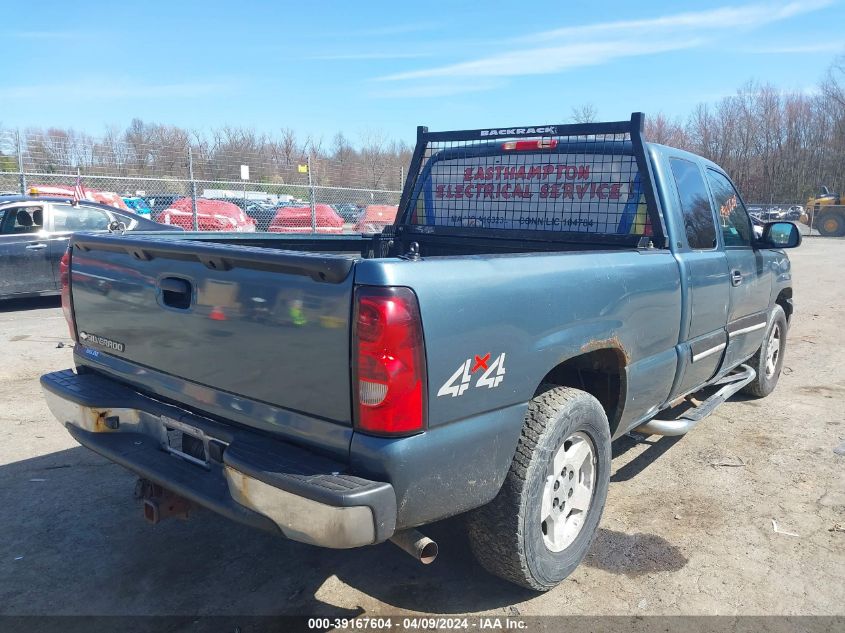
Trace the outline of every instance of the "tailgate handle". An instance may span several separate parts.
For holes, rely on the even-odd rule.
[[[190,305],[192,292],[190,282],[185,279],[174,277],[166,277],[158,280],[158,286],[161,291],[161,296],[165,305],[179,309],[187,309]]]

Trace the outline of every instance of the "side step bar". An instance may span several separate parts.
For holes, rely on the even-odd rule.
[[[724,385],[699,405],[686,410],[674,419],[653,419],[634,429],[636,432],[651,435],[676,436],[687,434],[696,424],[709,415],[720,405],[756,378],[756,371],[748,365],[741,365],[735,372],[727,375],[714,383],[714,385]]]

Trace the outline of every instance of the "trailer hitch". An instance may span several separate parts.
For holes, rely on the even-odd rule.
[[[143,511],[145,519],[153,525],[158,524],[161,520],[173,516],[184,520],[188,519],[192,505],[189,500],[146,479],[140,477],[135,484],[134,498],[143,501]]]

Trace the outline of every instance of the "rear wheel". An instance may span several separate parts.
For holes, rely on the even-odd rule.
[[[492,502],[468,515],[468,525],[471,547],[476,557],[488,571],[509,581],[539,591],[549,590],[569,575],[584,558],[595,535],[603,510],[608,489],[611,455],[609,425],[603,408],[593,396],[577,389],[547,385],[530,403],[513,462],[500,492]]]
[[[780,306],[776,305],[773,310],[763,343],[758,351],[747,363],[754,368],[757,374],[754,381],[745,386],[741,391],[746,394],[758,397],[764,397],[770,394],[776,387],[782,368],[786,344],[787,324],[785,313]]]

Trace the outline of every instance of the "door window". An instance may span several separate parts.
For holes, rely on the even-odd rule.
[[[707,188],[699,168],[696,164],[690,161],[678,158],[671,158],[670,163],[672,172],[678,190],[684,221],[685,230],[689,247],[693,249],[704,250],[714,249],[717,245],[715,224]]]
[[[9,208],[5,210],[0,221],[0,233],[5,234],[16,234],[37,233],[43,229],[43,211],[42,207],[34,206],[25,206],[27,207]]]
[[[54,204],[53,223],[53,230],[57,232],[68,231],[84,231],[107,230],[110,222],[108,214],[103,210],[83,205],[75,206],[68,204]]]
[[[742,247],[751,245],[752,232],[750,219],[744,205],[730,180],[722,174],[713,170],[708,170],[707,175],[713,196],[715,205],[718,210],[718,216],[725,247]]]

